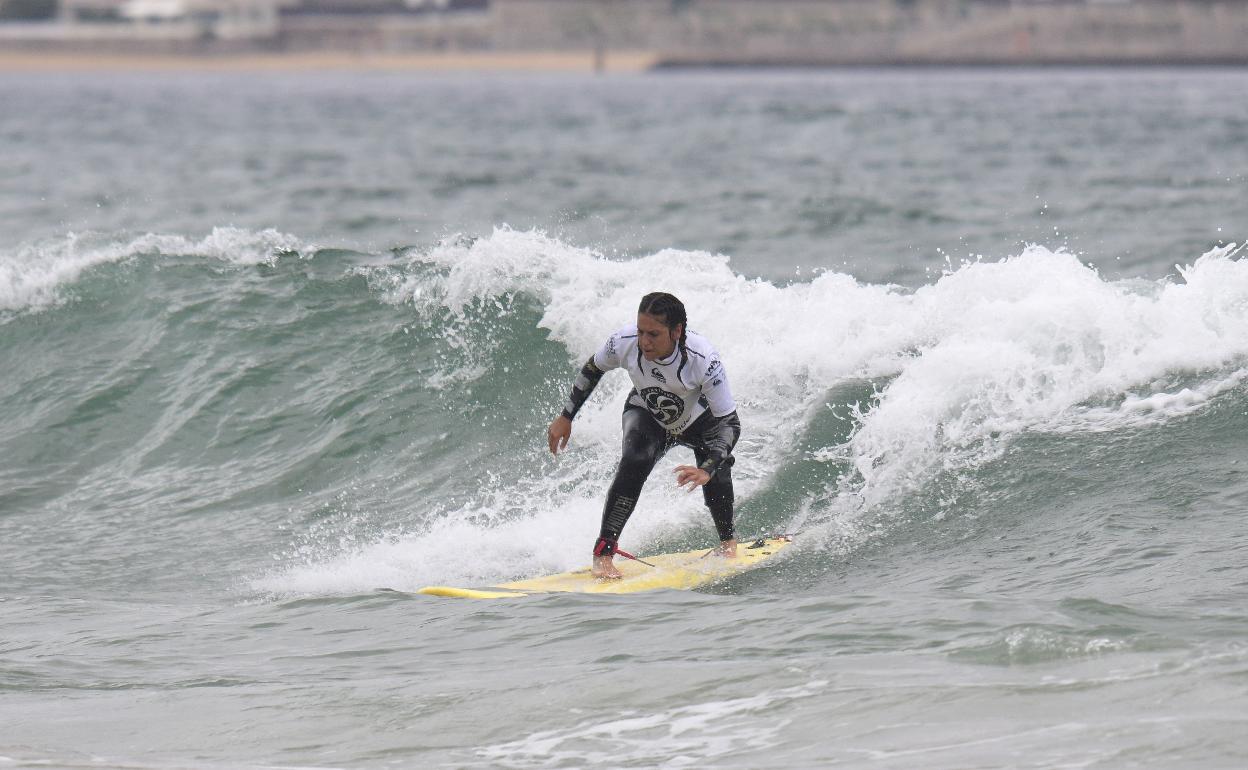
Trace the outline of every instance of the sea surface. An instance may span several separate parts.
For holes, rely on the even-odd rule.
[[[1248,756],[1248,251],[1248,71],[1082,69],[674,73],[620,76],[356,74],[0,75],[0,768],[1017,768],[1241,768]],[[544,438],[580,364],[654,289],[675,292],[723,356],[744,426],[734,471],[742,533],[797,532],[794,545],[771,565],[702,590],[621,596],[554,595],[475,603],[416,594],[426,584],[478,586],[586,565],[617,454],[626,376],[610,373],[576,422],[569,452],[552,459]],[[715,532],[699,497],[676,490],[670,470],[690,456],[676,449],[657,466],[621,544],[641,554],[708,546]]]

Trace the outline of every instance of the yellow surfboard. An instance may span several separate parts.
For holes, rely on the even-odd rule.
[[[708,549],[643,557],[648,564],[616,556],[615,564],[624,577],[616,580],[601,580],[592,576],[590,568],[501,584],[482,589],[475,589],[444,586],[430,586],[419,589],[418,593],[445,597],[491,599],[520,597],[536,593],[569,592],[623,594],[665,589],[685,590],[700,587],[753,568],[774,556],[791,543],[790,536],[777,536],[739,544],[737,557],[731,558],[720,557]]]

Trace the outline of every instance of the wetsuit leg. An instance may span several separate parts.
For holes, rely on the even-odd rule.
[[[708,483],[702,487],[704,500],[711,514],[721,542],[735,538],[733,519],[734,515],[734,493],[731,475],[731,468],[736,459],[730,455],[722,464]],[[694,447],[696,461],[699,465],[706,459],[707,453],[705,449]]]
[[[609,490],[604,508],[599,542],[606,541],[611,545],[604,553],[614,552],[614,546],[634,508],[645,481],[657,462],[671,445],[667,433],[646,410],[629,404],[622,415],[623,443],[622,455],[615,478]]]

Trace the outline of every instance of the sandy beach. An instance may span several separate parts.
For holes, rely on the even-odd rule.
[[[596,69],[594,51],[571,51],[407,53],[401,54],[336,52],[217,54],[195,55],[40,52],[0,52],[0,73],[118,71],[284,72],[291,71],[409,71],[446,72],[591,72]],[[607,54],[600,69],[606,72],[637,72],[651,69],[660,58],[655,52],[621,51]]]

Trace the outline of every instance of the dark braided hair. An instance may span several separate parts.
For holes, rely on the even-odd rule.
[[[688,329],[686,309],[683,303],[674,295],[664,292],[652,292],[643,297],[639,305],[638,314],[643,313],[661,319],[665,326],[670,330],[680,325],[682,330],[678,345],[681,355],[681,362],[677,371],[678,381],[688,358],[686,343]],[[641,353],[638,349],[638,364],[641,365]]]

